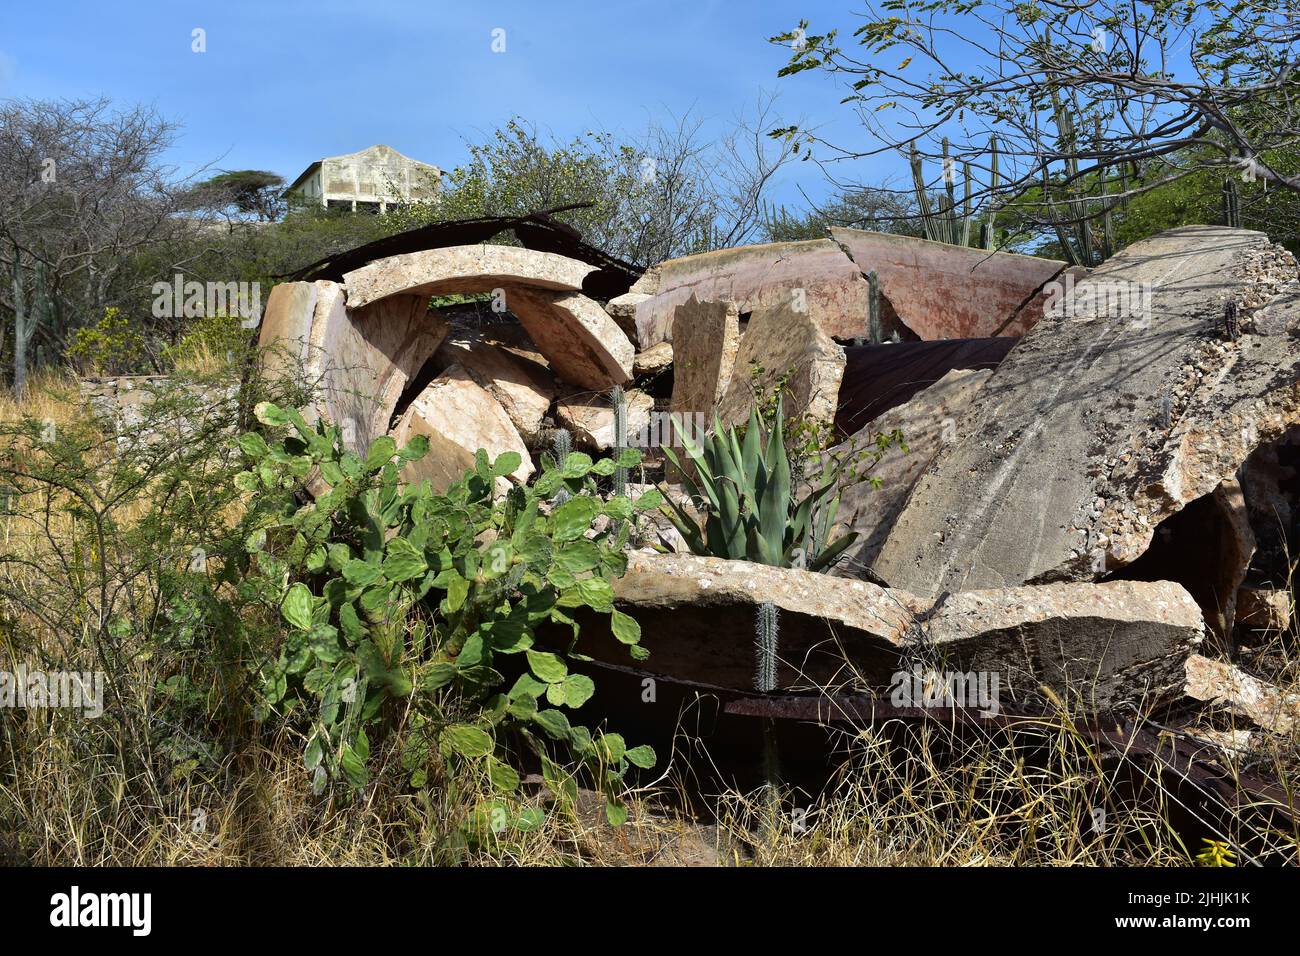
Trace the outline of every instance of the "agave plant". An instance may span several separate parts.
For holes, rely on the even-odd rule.
[[[795,502],[789,461],[784,444],[782,404],[778,401],[774,424],[769,434],[761,427],[756,410],[752,409],[742,442],[735,427],[724,430],[716,415],[712,432],[699,444],[682,434],[685,452],[695,470],[691,474],[669,448],[663,452],[682,475],[687,492],[702,508],[706,516],[702,527],[665,492],[665,512],[693,553],[784,567],[800,567],[819,572],[830,566],[858,536],[850,532],[829,543],[828,539],[839,504],[838,476],[813,489],[801,500]]]

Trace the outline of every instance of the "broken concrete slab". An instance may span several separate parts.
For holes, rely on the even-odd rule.
[[[645,351],[636,353],[633,365],[633,370],[636,377],[662,372],[673,365],[673,347],[671,343],[664,342]]]
[[[701,301],[734,301],[742,314],[789,304],[808,315],[827,336],[850,338],[867,335],[868,299],[867,284],[858,270],[831,240],[818,239],[736,247],[661,262],[636,285],[656,290],[651,298],[634,303],[638,346],[643,349],[674,338],[674,312],[693,295]]]
[[[522,357],[509,350],[477,338],[462,338],[444,342],[434,359],[444,366],[460,365],[501,404],[525,442],[532,445],[538,437],[545,416],[557,392],[554,378],[546,367]]]
[[[1246,718],[1259,728],[1277,734],[1287,734],[1300,725],[1300,696],[1285,693],[1274,685],[1245,673],[1232,664],[1193,654],[1185,662],[1185,694],[1194,700],[1225,707],[1235,714]]]
[[[742,336],[729,383],[719,404],[718,413],[724,427],[744,423],[757,399],[776,390],[777,383],[789,373],[784,393],[784,410],[788,419],[806,418],[828,423],[834,420],[845,361],[844,349],[836,344],[817,324],[807,312],[798,312],[789,301],[754,311]],[[753,372],[757,367],[763,370],[755,376]]]
[[[1060,580],[1090,580],[1132,563],[1149,547],[1156,525],[1185,505],[1214,491],[1261,442],[1276,438],[1300,419],[1300,349],[1294,334],[1269,334],[1248,328],[1236,342],[1221,339],[1226,304],[1256,282],[1246,274],[1264,258],[1268,269],[1295,277],[1295,261],[1258,232],[1205,226],[1178,228],[1135,244],[1108,261],[1055,306],[1000,364],[959,423],[960,440],[942,450],[917,483],[872,569],[881,579],[922,594]],[[1300,329],[1300,294],[1288,290],[1254,315],[1260,328]]]
[[[556,293],[513,285],[505,291],[505,305],[519,320],[556,375],[570,384],[591,389],[606,389],[631,381],[635,350],[630,340],[595,301],[580,294]]]
[[[899,321],[923,340],[977,338],[998,335],[1020,336],[1031,330],[1043,313],[1044,287],[1067,270],[1063,261],[947,244],[917,238],[832,226],[832,240],[842,248],[862,273],[876,271],[882,299],[881,312],[895,314]]]
[[[615,446],[614,412],[609,394],[582,393],[556,401],[555,414],[557,422],[572,433],[574,443],[590,450],[605,451]],[[635,389],[624,392],[627,410],[626,432],[630,447],[638,434],[648,430],[653,409],[653,399],[647,394]]]
[[[653,298],[649,295],[638,292],[629,292],[609,300],[605,305],[605,311],[615,322],[635,345],[639,346],[639,337],[636,327],[636,309],[641,303]]]
[[[552,253],[540,252],[520,247],[486,244],[443,247],[387,257],[345,274],[344,279],[350,307],[359,307],[395,294],[421,295],[427,298],[438,294],[491,292],[514,285],[561,291],[580,292],[586,277],[596,270],[596,266]]]
[[[514,451],[521,455],[521,463],[509,477],[519,483],[525,482],[535,469],[527,448],[501,404],[463,368],[453,365],[432,381],[411,404],[391,432],[400,447],[417,435],[423,435],[429,440],[429,452],[424,458],[406,464],[401,473],[407,483],[430,480],[434,493],[441,493],[474,467],[476,452],[483,448],[492,461],[505,452]],[[509,490],[507,478],[498,478],[497,484],[500,491]]]
[[[771,600],[778,608],[781,642],[778,685],[784,688],[849,679],[845,658],[869,665],[875,674],[889,673],[912,617],[907,601],[868,582],[840,580],[816,573],[694,555],[631,552],[626,575],[614,582],[616,606],[640,622],[644,644],[652,654],[645,668],[677,678],[741,689],[751,688],[754,675],[754,617],[758,604]]]
[[[857,577],[874,563],[913,487],[943,445],[956,441],[958,421],[992,374],[991,370],[969,370],[955,369],[904,403],[877,417],[844,442],[830,450],[829,455],[842,462],[851,462],[874,450],[877,436],[901,431],[906,450],[895,444],[870,470],[866,478],[843,487],[833,538],[852,530],[860,536],[831,571],[836,575]],[[875,488],[871,479],[880,479],[880,486]]]
[[[903,591],[826,575],[708,557],[640,551],[630,554],[627,573],[614,583],[616,606],[640,621],[644,646],[652,653],[643,669],[675,679],[739,689],[750,688],[754,674],[754,623],[758,606],[769,600],[778,610],[780,664],[777,685],[782,689],[884,690],[915,664],[950,671],[997,673],[1003,702],[1040,703],[1039,684],[1048,686],[1061,699],[1101,711],[1179,693],[1183,683],[1183,662],[1203,636],[1200,611],[1185,590],[1171,582],[1117,582],[1026,587],[954,595],[936,607]],[[622,664],[604,624],[583,621],[579,648],[600,660]]]
[[[1060,583],[954,593],[920,615],[920,657],[928,662],[938,661],[941,669],[998,673],[1005,701],[1042,702],[1039,685],[1048,687],[1071,711],[1106,713],[1126,704],[1151,704],[1172,699],[1182,690],[1185,659],[1203,641],[1204,625],[1200,609],[1187,590],[1173,582],[1113,581],[1101,583]]]
[[[318,293],[310,340],[312,356],[311,369],[319,372],[319,391],[325,415],[344,429],[344,439],[348,447],[363,450],[376,438],[386,433],[398,401],[406,386],[438,348],[449,327],[442,319],[429,313],[424,298],[416,296],[395,296],[359,309],[345,308],[343,287],[336,283],[317,281]]]
[[[1221,483],[1213,492],[1189,503],[1159,524],[1147,548],[1138,558],[1114,573],[1120,578],[1145,580],[1175,580],[1182,584],[1199,604],[1212,631],[1220,637],[1231,637],[1237,593],[1250,567],[1255,544],[1240,486],[1234,477]]]
[[[386,433],[397,402],[405,386],[437,348],[448,327],[439,316],[427,313],[424,298],[400,295],[361,309],[348,309],[342,285],[322,280],[314,282],[281,283],[273,288],[267,304],[272,319],[263,322],[259,339],[265,358],[283,372],[304,375],[307,384],[317,386],[318,401],[311,411],[340,426],[345,443],[351,450],[365,449],[374,438]],[[280,368],[291,357],[296,369]]]
[[[694,416],[703,415],[705,421],[712,421],[714,409],[727,391],[740,344],[738,305],[734,302],[700,302],[693,294],[675,310],[677,334],[671,345],[673,357],[673,377],[672,412],[694,421]]]

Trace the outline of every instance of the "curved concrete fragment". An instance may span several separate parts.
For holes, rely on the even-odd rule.
[[[744,313],[790,304],[807,313],[828,336],[850,338],[867,335],[868,287],[860,272],[830,239],[763,244],[719,250],[662,262],[644,276],[631,293],[615,301],[634,309],[639,349],[647,349],[663,341],[673,341],[674,312],[693,295],[700,301],[732,301]],[[642,289],[654,289],[651,296],[636,295]]]
[[[847,254],[861,273],[875,271],[879,280],[883,314],[887,309],[922,340],[989,337],[995,335],[1021,336],[1032,328],[1043,314],[1044,285],[1057,278],[1068,266],[1063,261],[947,244],[924,239],[833,226],[832,238]]]
[[[586,276],[597,270],[596,266],[552,253],[539,252],[519,247],[483,244],[438,248],[383,258],[344,275],[349,305],[355,308],[397,294],[432,296],[437,294],[490,292],[513,285],[563,291],[580,291]]]
[[[577,293],[558,293],[522,286],[508,286],[505,291],[505,305],[519,320],[537,348],[557,376],[570,384],[592,389],[605,389],[630,382],[632,376],[635,349],[625,334],[594,300]]]
[[[417,296],[394,296],[359,309],[345,308],[343,288],[336,283],[318,282],[319,292],[310,341],[314,369],[319,368],[319,389],[328,418],[345,427],[344,438],[349,446],[363,451],[373,439],[386,433],[398,401],[408,383],[435,352],[450,328],[443,318],[428,312],[425,298]]]
[[[521,455],[521,463],[509,477],[519,483],[525,482],[535,469],[525,444],[501,404],[462,367],[453,365],[432,381],[404,412],[391,433],[400,447],[417,435],[424,435],[429,441],[429,452],[424,458],[406,464],[402,472],[403,481],[418,482],[428,478],[435,493],[441,493],[474,467],[476,452],[482,448],[493,461],[505,452],[514,451]],[[500,477],[497,481],[499,490],[507,490],[510,482]]]
[[[1147,550],[1158,523],[1231,478],[1255,447],[1278,438],[1300,420],[1300,294],[1294,259],[1260,232],[1191,225],[1168,231],[1124,249],[1061,299],[995,370],[958,425],[959,441],[944,447],[915,487],[872,569],[881,579],[921,594],[1059,580],[1091,580],[1129,564]],[[1233,308],[1239,316],[1238,338],[1227,335],[1225,318]]]
[[[423,297],[395,296],[361,309],[348,309],[342,285],[321,279],[315,282],[282,283],[274,287],[268,299],[269,321],[263,321],[259,342],[272,374],[303,375],[317,390],[318,401],[310,411],[342,427],[345,444],[353,450],[364,450],[373,439],[386,432],[402,390],[438,347],[449,326],[440,316],[428,312]]]

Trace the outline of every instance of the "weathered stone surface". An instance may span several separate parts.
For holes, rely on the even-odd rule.
[[[1062,261],[946,244],[910,237],[835,227],[831,229],[833,241],[843,247],[861,272],[876,271],[882,298],[881,314],[891,313],[922,339],[975,338],[997,335],[1023,335],[1044,315],[1044,287],[1067,268]]]
[[[448,328],[439,316],[427,313],[424,298],[400,295],[361,309],[347,309],[343,286],[333,282],[321,281],[310,283],[283,283],[273,288],[268,303],[269,322],[264,319],[259,340],[266,358],[282,372],[303,375],[318,387],[319,402],[312,411],[341,426],[347,447],[364,449],[377,436],[386,433],[398,399],[409,380],[437,348]],[[286,361],[297,368],[284,369]]]
[[[517,482],[525,482],[535,469],[524,442],[501,404],[462,367],[451,366],[431,382],[412,403],[393,429],[393,436],[401,447],[417,435],[426,435],[430,444],[429,453],[422,459],[407,464],[401,475],[406,482],[416,482],[429,479],[435,492],[443,491],[473,467],[476,451],[484,448],[492,461],[509,450],[521,454],[521,465],[509,476]],[[503,490],[509,487],[507,480],[501,477],[497,485]]]
[[[674,341],[675,310],[693,295],[701,301],[734,301],[742,313],[792,304],[803,310],[826,335],[847,338],[865,335],[868,315],[867,284],[862,275],[833,242],[826,239],[754,245],[715,251],[658,263],[652,280],[643,276],[644,288],[655,287],[654,297],[635,303],[638,344],[643,350],[663,341]]]
[[[609,300],[605,306],[605,310],[608,314],[635,345],[639,345],[639,336],[636,327],[636,310],[639,305],[653,297],[644,293],[636,292],[629,292]]]
[[[1246,320],[1240,340],[1222,340],[1226,302],[1254,295],[1262,276],[1295,276],[1295,262],[1258,232],[1196,225],[1175,229],[1129,247],[1088,277],[1023,339],[996,370],[958,425],[958,441],[942,449],[915,487],[872,569],[883,581],[923,594],[1057,580],[1085,580],[1130,564],[1146,550],[1160,521],[1219,486],[1261,442],[1275,439],[1300,419],[1300,348],[1293,330],[1300,328],[1300,295],[1292,282]]]
[[[345,309],[343,288],[338,283],[320,281],[310,339],[311,353],[309,371],[318,377],[323,414],[344,428],[344,437],[351,447],[364,450],[374,438],[386,433],[398,400],[407,384],[437,349],[449,327],[438,316],[427,312],[426,301],[419,296],[395,296],[359,309]]]
[[[794,370],[786,386],[784,411],[789,418],[805,416],[818,421],[833,422],[845,360],[844,350],[828,337],[806,312],[797,312],[789,302],[754,312],[742,336],[728,386],[719,404],[719,415],[724,427],[746,421],[756,399],[765,392],[775,390],[776,384],[787,371]],[[751,363],[757,363],[764,371],[756,380],[750,375]]]
[[[740,342],[738,307],[735,302],[700,302],[693,294],[675,310],[677,334],[671,344],[673,359],[673,391],[671,408],[674,413],[689,416],[703,414],[706,421],[711,421],[714,409],[725,393],[731,378]]]
[[[1045,685],[1074,710],[1105,713],[1123,703],[1155,702],[1176,696],[1182,687],[1184,661],[1203,639],[1204,625],[1199,607],[1184,588],[1173,582],[1113,581],[1098,584],[1064,583],[952,593],[920,626],[943,668],[998,673],[1004,701],[1035,701],[1040,685]]]
[[[592,450],[603,451],[614,447],[614,413],[609,394],[583,393],[559,400],[556,404],[555,416],[559,424],[570,431],[576,444]],[[626,432],[630,443],[635,435],[648,428],[654,400],[648,395],[638,390],[629,390],[624,393],[627,409]]]
[[[482,244],[439,248],[393,256],[372,263],[344,275],[349,304],[353,309],[398,293],[429,296],[451,293],[482,293],[517,285],[561,291],[580,291],[585,279],[597,267],[564,256],[517,247]]]
[[[605,389],[631,381],[635,349],[629,339],[595,301],[580,294],[560,294],[517,286],[506,289],[506,306],[519,320],[556,375],[570,384],[591,389]]]
[[[305,366],[309,358],[309,344],[318,288],[315,282],[285,282],[273,286],[266,302],[259,331],[259,345],[264,351],[263,360],[269,373],[294,375]]]
[[[1237,593],[1235,620],[1238,630],[1246,632],[1260,632],[1271,635],[1279,635],[1290,630],[1292,612],[1290,592],[1280,589],[1243,587]]]
[[[937,454],[942,444],[957,440],[957,422],[991,375],[991,370],[969,370],[955,369],[902,405],[892,409],[873,420],[831,452],[843,460],[853,460],[858,453],[874,448],[876,436],[901,430],[907,450],[894,445],[870,471],[870,476],[882,480],[877,489],[868,479],[843,488],[834,537],[852,530],[861,535],[836,565],[833,573],[855,577],[873,564],[917,480]]]
[[[554,378],[546,367],[481,339],[463,338],[444,342],[435,359],[447,365],[460,365],[501,404],[525,442],[531,444],[536,440],[544,418],[556,394]]]
[[[673,343],[663,342],[645,351],[636,353],[634,360],[634,374],[638,377],[663,371],[673,364]]]
[[[630,553],[628,574],[614,582],[617,606],[641,622],[643,642],[652,654],[646,666],[650,671],[709,684],[746,689],[753,686],[755,607],[768,599],[779,607],[781,646],[778,686],[787,687],[832,681],[845,670],[843,648],[854,662],[867,662],[875,674],[888,673],[912,617],[906,601],[868,582],[838,579],[815,573],[693,555]]]
[[[753,626],[758,605],[769,600],[778,608],[780,632],[778,686],[784,689],[823,687],[882,690],[914,662],[941,670],[997,673],[1003,703],[1037,701],[1042,683],[1063,699],[1102,712],[1127,702],[1164,697],[1182,690],[1184,660],[1203,635],[1199,609],[1183,588],[1171,582],[1110,582],[1102,584],[1062,584],[957,594],[936,608],[904,591],[809,572],[682,554],[661,555],[643,551],[630,554],[627,574],[615,582],[615,604],[641,622],[643,643],[651,653],[644,669],[664,676],[739,689],[749,688],[754,674]],[[621,663],[607,635],[583,625],[582,649],[600,659]]]
[[[1275,686],[1245,673],[1231,664],[1194,654],[1187,659],[1185,666],[1185,694],[1192,699],[1226,707],[1235,713],[1248,719],[1257,726],[1272,733],[1289,734],[1300,722],[1300,696],[1284,693]]]

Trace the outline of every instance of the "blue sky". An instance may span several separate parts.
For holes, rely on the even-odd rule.
[[[637,132],[653,117],[694,111],[716,130],[755,102],[760,90],[779,91],[778,111],[786,121],[807,120],[845,143],[863,135],[830,78],[813,73],[777,80],[786,53],[766,40],[808,16],[814,28],[851,25],[862,0],[807,0],[751,3],[691,0],[481,2],[204,0],[5,2],[0,10],[0,97],[109,97],[122,104],[147,101],[184,126],[170,159],[185,172],[212,160],[222,169],[264,168],[292,178],[313,160],[382,142],[421,160],[450,168],[465,158],[464,139],[478,140],[515,114],[562,138],[596,128]],[[828,191],[823,174],[811,163],[788,167],[777,187],[777,199],[798,204],[800,186],[818,199]],[[877,160],[860,175],[877,182],[903,172],[897,161]],[[206,53],[191,52],[192,29],[206,30]],[[492,53],[492,30],[505,29],[506,52]]]

